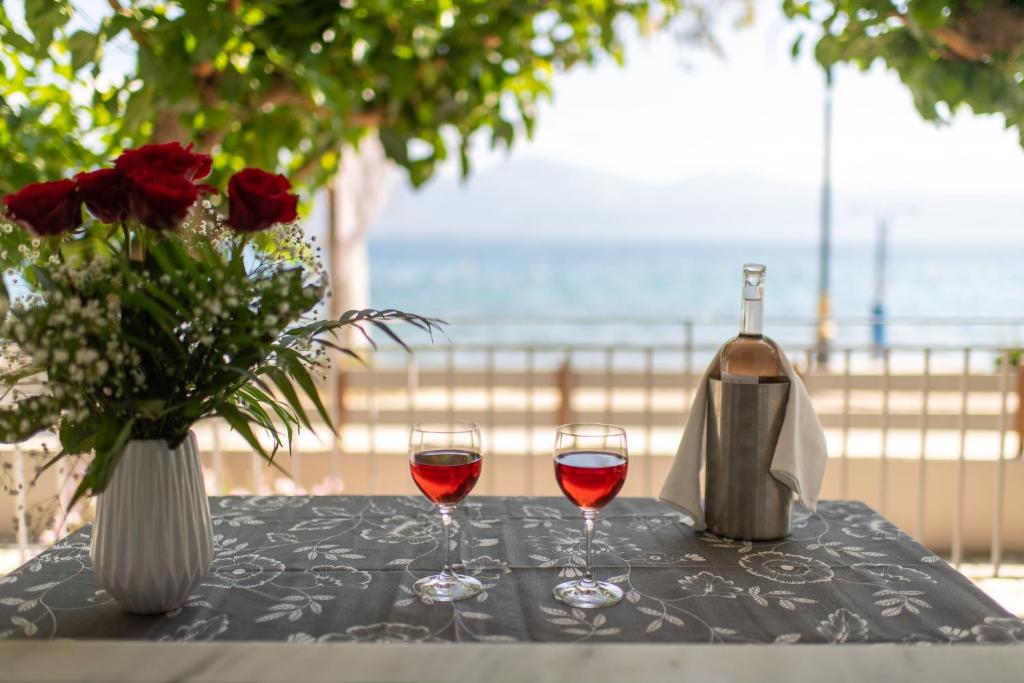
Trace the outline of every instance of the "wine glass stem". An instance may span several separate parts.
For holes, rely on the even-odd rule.
[[[592,538],[594,526],[594,521],[597,514],[597,510],[583,510],[586,545],[586,563],[585,574],[583,582],[587,584],[593,583],[592,572]]]
[[[449,554],[452,514],[454,511],[454,506],[440,505],[439,508],[442,518],[443,528],[443,555],[444,561],[441,573],[441,577],[446,580],[454,578],[454,574],[451,569],[449,563]]]

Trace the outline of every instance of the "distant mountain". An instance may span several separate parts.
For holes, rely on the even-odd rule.
[[[379,237],[440,235],[502,239],[508,237],[614,239],[630,238],[713,241],[727,239],[775,240],[801,243],[818,238],[819,188],[801,188],[770,179],[746,175],[700,177],[669,185],[644,184],[585,169],[525,156],[476,172],[467,182],[441,176],[417,191],[400,182],[373,232]],[[870,241],[878,206],[898,207],[893,222],[894,238],[947,241],[984,240],[1024,240],[1024,189],[1019,196],[988,198],[937,196],[908,197],[894,188],[892,197],[849,196],[836,187],[835,229],[837,241]]]

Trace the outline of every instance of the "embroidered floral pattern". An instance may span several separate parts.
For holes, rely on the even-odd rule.
[[[903,583],[926,581],[932,583],[936,582],[931,576],[924,572],[919,570],[894,564],[879,564],[857,563],[852,566],[867,572],[871,575],[886,582]]]
[[[368,572],[349,566],[340,566],[321,565],[312,567],[309,571],[316,580],[318,585],[328,585],[361,589],[366,589],[372,581],[372,575]]]
[[[829,642],[835,644],[855,642],[865,642],[868,638],[869,630],[867,620],[845,608],[840,608],[818,624],[817,631]]]
[[[798,509],[792,537],[771,543],[750,543],[697,533],[681,524],[679,515],[650,500],[616,500],[599,518],[594,540],[595,577],[620,585],[626,598],[614,609],[592,611],[569,608],[554,601],[549,592],[560,576],[580,576],[585,548],[578,511],[559,498],[473,498],[457,511],[458,544],[452,546],[456,570],[480,579],[486,589],[471,601],[424,605],[411,588],[416,579],[439,569],[441,527],[434,507],[422,497],[268,497],[211,499],[217,532],[212,570],[185,605],[161,617],[120,621],[111,597],[97,587],[90,568],[88,527],[68,537],[10,576],[0,578],[0,638],[136,637],[159,640],[242,639],[364,643],[558,641],[612,642],[833,643],[893,642],[951,644],[1024,642],[1024,625],[976,591],[950,588],[954,570],[860,503],[821,503],[816,515]]]
[[[705,597],[720,597],[734,599],[736,594],[743,593],[743,589],[737,586],[731,581],[705,571],[693,576],[688,576],[678,580],[683,591],[695,595]]]
[[[209,575],[204,583],[229,587],[254,588],[274,580],[284,569],[284,564],[276,559],[255,554],[233,555],[215,558],[211,566]]]
[[[428,641],[432,639],[430,628],[422,626],[417,626],[401,623],[377,623],[366,626],[356,626],[348,628],[345,632],[346,640],[357,642],[400,643]]]
[[[740,566],[752,575],[782,583],[791,584],[805,584],[831,581],[834,575],[832,569],[825,563],[812,558],[800,555],[770,551],[745,555],[740,560]]]

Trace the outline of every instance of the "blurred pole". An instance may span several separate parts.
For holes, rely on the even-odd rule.
[[[886,345],[885,309],[886,272],[888,227],[886,218],[880,218],[878,222],[876,236],[874,272],[874,301],[871,312],[872,324],[872,343],[875,356],[881,356]]]
[[[348,310],[368,308],[370,301],[370,267],[367,234],[389,198],[393,177],[391,164],[377,135],[367,135],[357,146],[347,146],[342,150],[339,169],[331,183],[328,196],[330,233],[328,239],[331,281],[331,316],[336,317]],[[340,342],[343,346],[356,347],[369,345],[361,333],[351,328],[341,330]]]
[[[830,270],[831,248],[832,211],[831,160],[832,132],[832,102],[833,80],[832,71],[830,67],[826,72],[823,119],[823,174],[821,196],[819,269],[818,312],[816,339],[816,359],[819,364],[827,364],[829,355],[829,342],[832,335],[832,327],[830,307]]]

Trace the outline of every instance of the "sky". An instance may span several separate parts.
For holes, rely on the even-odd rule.
[[[473,206],[475,195],[500,182],[519,182],[539,164],[571,174],[578,170],[624,180],[632,187],[659,188],[669,193],[693,183],[719,183],[722,202],[729,201],[728,187],[738,183],[785,187],[775,209],[763,206],[725,230],[744,237],[754,231],[737,223],[764,221],[763,211],[788,215],[782,203],[792,195],[810,224],[795,229],[778,228],[783,236],[801,240],[816,231],[818,191],[821,183],[823,72],[807,54],[794,61],[789,48],[799,28],[782,16],[778,1],[755,0],[755,24],[742,30],[722,21],[716,31],[725,57],[682,46],[668,34],[643,41],[630,38],[625,69],[610,63],[557,76],[554,100],[542,106],[534,139],[518,144],[510,154],[475,150],[476,175],[456,191],[452,165],[423,190],[412,194],[401,181],[380,223],[378,234],[404,234],[413,215],[434,232],[445,232],[444,223],[464,223],[451,197]],[[1002,117],[957,113],[951,125],[939,126],[921,120],[898,77],[878,64],[866,73],[847,66],[837,69],[834,92],[833,171],[838,239],[867,234],[879,215],[889,216],[896,240],[1024,239],[1024,228],[1018,219],[1024,206],[1024,157],[1015,131],[1004,129]],[[681,235],[667,223],[641,232],[652,237]],[[705,210],[693,212],[696,233],[708,221]],[[579,210],[586,213],[585,198],[565,198],[580,203]]]
[[[568,73],[557,79],[555,102],[543,108],[536,138],[514,152],[519,157],[541,157],[592,168],[646,182],[669,183],[696,176],[747,173],[814,187],[820,180],[823,73],[807,54],[794,62],[788,51],[798,28],[781,15],[778,2],[758,1],[753,28],[734,30],[726,23],[717,29],[726,57],[684,49],[668,35],[633,43],[625,70],[610,64]],[[940,128],[921,120],[898,77],[878,65],[866,74],[849,67],[840,68],[834,93],[834,175],[836,183],[850,190],[885,191],[892,187],[977,193],[1022,191],[1024,160],[1015,132],[1004,130],[1001,117],[957,116],[953,125]]]

